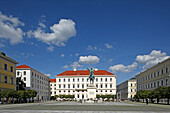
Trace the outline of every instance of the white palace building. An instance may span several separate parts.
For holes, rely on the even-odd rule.
[[[26,82],[26,89],[29,89],[37,91],[37,95],[35,99],[38,100],[49,100],[50,98],[50,79],[49,77],[34,69],[24,64],[25,65],[22,65],[16,66],[16,77],[21,77],[21,78],[24,82],[25,84]]]
[[[90,79],[89,81],[88,79],[90,72],[87,70],[72,70],[70,71],[66,71],[60,74],[56,75],[56,83],[51,83],[51,94],[54,95],[74,95],[76,100],[83,99],[88,99],[87,88],[90,83]],[[116,95],[116,75],[113,74],[105,70],[94,70],[94,74],[95,78],[94,83],[97,89],[96,90],[96,95]],[[56,86],[53,86],[54,85]]]

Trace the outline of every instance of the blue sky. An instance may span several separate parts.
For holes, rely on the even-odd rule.
[[[164,60],[170,56],[170,44],[169,46],[170,38],[170,0],[49,0],[51,1],[45,0],[38,1],[30,0],[17,0],[13,1],[9,0],[0,0],[0,50],[4,52],[9,56],[13,58],[19,62],[19,64],[26,64],[36,69],[45,74],[51,74],[50,78],[55,78],[56,75],[66,70],[71,70],[74,68],[81,69],[85,69],[88,67],[98,68],[100,70],[107,70],[117,75],[117,84],[118,84],[134,76],[138,73]]]

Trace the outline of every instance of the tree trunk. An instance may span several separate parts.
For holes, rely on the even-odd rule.
[[[167,104],[169,105],[169,97],[167,100]]]
[[[159,104],[159,98],[157,98],[157,104]]]
[[[153,103],[153,98],[151,98],[151,103]]]
[[[143,102],[144,104],[144,100],[143,98]]]

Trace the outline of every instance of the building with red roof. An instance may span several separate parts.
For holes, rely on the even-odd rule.
[[[55,92],[51,92],[53,96],[54,95],[74,95],[75,99],[79,100],[80,99],[87,99],[88,97],[87,91],[87,87],[88,87],[90,83],[88,79],[90,72],[87,70],[68,70],[70,71],[65,71],[57,75],[56,76],[56,85],[55,89],[57,90],[50,90]],[[95,69],[94,71],[95,81],[94,79],[94,84],[96,88],[96,95],[116,95],[116,75],[112,73],[105,70],[99,70]]]
[[[43,74],[40,72],[34,69],[27,65],[23,64],[23,65],[16,66],[16,77],[21,77],[21,81],[22,79],[26,85],[26,89],[29,89],[37,91],[37,96],[34,98],[37,100],[49,100],[50,98],[50,78],[44,74]]]

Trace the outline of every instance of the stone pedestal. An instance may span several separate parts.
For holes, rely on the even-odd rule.
[[[97,89],[95,85],[93,84],[91,84],[87,87],[87,91],[88,97],[86,98],[94,100],[96,97],[96,89]]]

